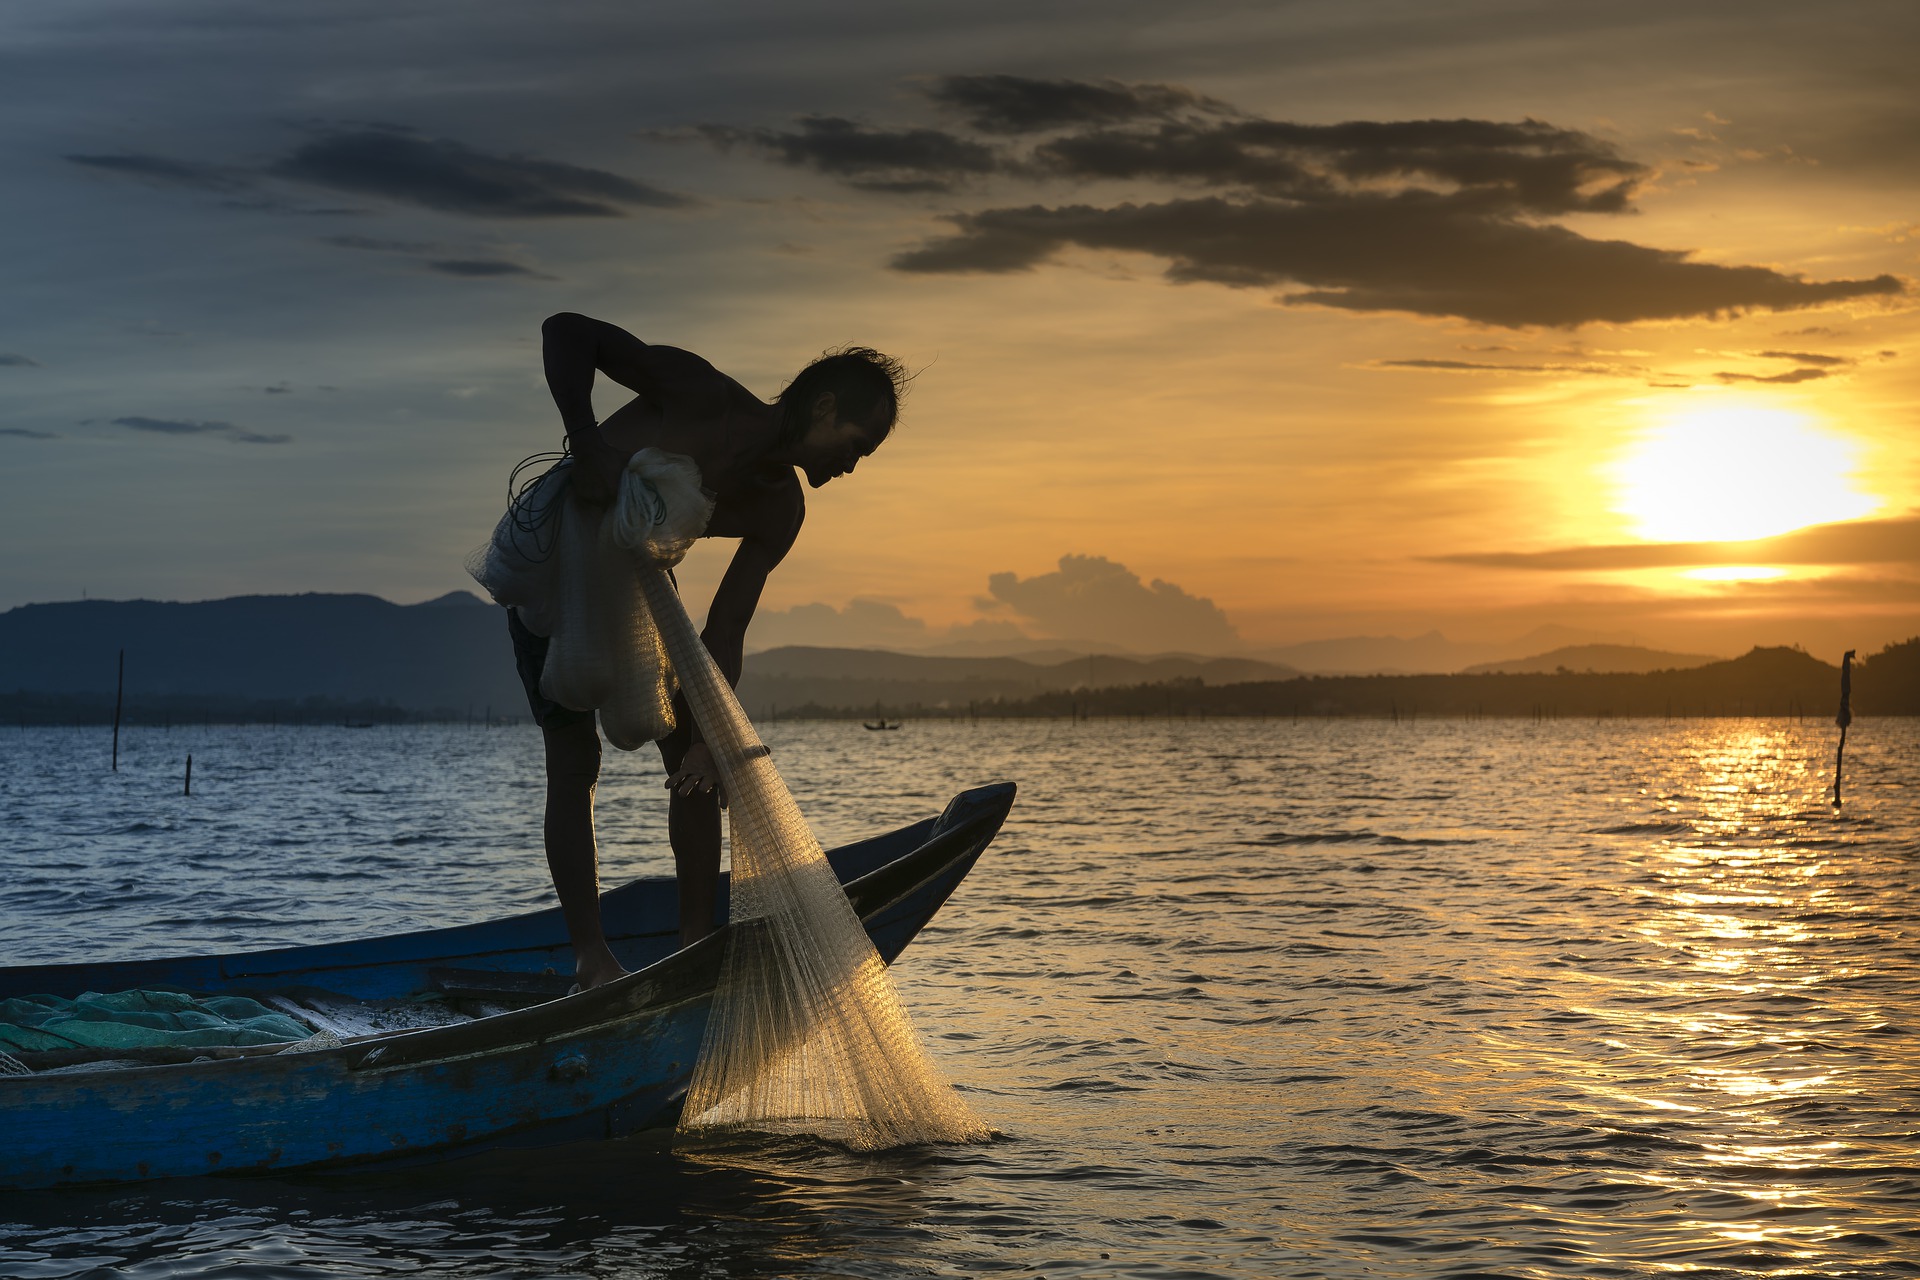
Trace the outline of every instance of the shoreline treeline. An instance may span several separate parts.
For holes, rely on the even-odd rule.
[[[1839,669],[1794,648],[1757,648],[1741,658],[1689,668],[1640,673],[1584,672],[1329,676],[1215,685],[1193,680],[1051,692],[1020,699],[983,699],[961,706],[906,703],[843,707],[816,704],[764,709],[781,719],[950,718],[1390,718],[1698,718],[1759,716],[1830,720],[1838,709]],[[1856,715],[1920,715],[1920,638],[1914,638],[1855,664],[1852,707]]]
[[[1830,721],[1838,707],[1839,669],[1794,648],[1757,648],[1741,658],[1696,667],[1641,673],[1587,672],[1324,676],[1210,685],[1193,678],[1119,686],[1049,691],[1022,698],[829,704],[750,707],[761,720],[1069,718],[1388,718],[1694,718],[1766,716]],[[129,697],[123,719],[125,724],[154,727],[224,724],[353,725],[421,723],[526,724],[523,706],[411,709],[389,701],[321,697],[269,699],[175,693]],[[1853,711],[1860,716],[1920,716],[1920,636],[1858,661],[1853,676]],[[112,693],[64,694],[0,693],[0,726],[107,725],[113,717]]]

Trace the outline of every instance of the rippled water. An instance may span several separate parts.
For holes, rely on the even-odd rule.
[[[1920,722],[1862,720],[1849,740],[1847,807],[1830,809],[1831,727],[1755,722],[1239,722],[914,724],[888,735],[839,724],[781,724],[766,732],[783,771],[828,844],[925,816],[960,787],[1011,777],[1023,790],[1010,827],[897,970],[943,1061],[1003,1136],[989,1146],[859,1157],[793,1142],[676,1152],[652,1137],[377,1175],[230,1181],[0,1197],[0,1275],[217,1275],[974,1276],[1017,1270],[1078,1277],[1790,1275],[1891,1276],[1920,1272],[1920,764]],[[418,728],[133,730],[112,776],[101,731],[0,731],[0,962],[277,946],[468,920],[543,904],[548,894],[538,843],[538,740],[530,731]],[[668,867],[656,759],[612,754],[601,806],[608,880]],[[195,796],[177,794],[186,752],[194,752]]]

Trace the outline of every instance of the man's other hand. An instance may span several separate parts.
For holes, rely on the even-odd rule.
[[[677,770],[667,779],[665,785],[675,796],[688,796],[717,792],[721,808],[727,807],[727,799],[718,770],[707,745],[703,742],[695,742],[689,749]]]

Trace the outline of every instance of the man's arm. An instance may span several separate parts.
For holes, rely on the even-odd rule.
[[[548,318],[542,326],[545,375],[577,461],[582,464],[575,476],[576,489],[587,501],[603,503],[611,499],[628,455],[606,442],[593,409],[592,391],[596,373],[602,373],[663,412],[704,415],[724,403],[726,380],[704,359],[676,348],[646,344],[623,328],[576,313],[562,312]]]
[[[743,537],[712,601],[701,638],[730,685],[736,687],[743,667],[744,638],[769,576],[793,545],[804,518],[804,498],[796,477],[787,472],[780,509],[768,512],[762,529]],[[666,786],[680,794],[709,791],[719,783],[718,774],[697,724],[693,725],[693,743],[676,772],[666,781]]]

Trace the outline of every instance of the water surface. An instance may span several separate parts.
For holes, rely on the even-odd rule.
[[[1849,740],[1846,808],[1828,805],[1833,730],[1789,721],[1417,722],[1301,721],[920,723],[883,735],[840,724],[780,724],[765,730],[778,764],[829,845],[926,816],[962,787],[1011,778],[1023,791],[1008,829],[896,970],[938,1057],[1001,1135],[991,1146],[854,1156],[807,1144],[744,1142],[679,1152],[657,1136],[376,1175],[187,1182],[0,1198],[0,1275],[976,1276],[1019,1271],[1071,1277],[1911,1275],[1920,1270],[1920,928],[1920,723],[1861,720]],[[430,727],[360,729],[215,728],[123,731],[121,773],[108,774],[101,730],[0,730],[0,963],[274,947],[462,922],[548,904],[539,842],[539,742],[533,731]],[[609,752],[600,813],[608,882],[669,869],[657,758]],[[178,794],[189,750],[196,794]]]

